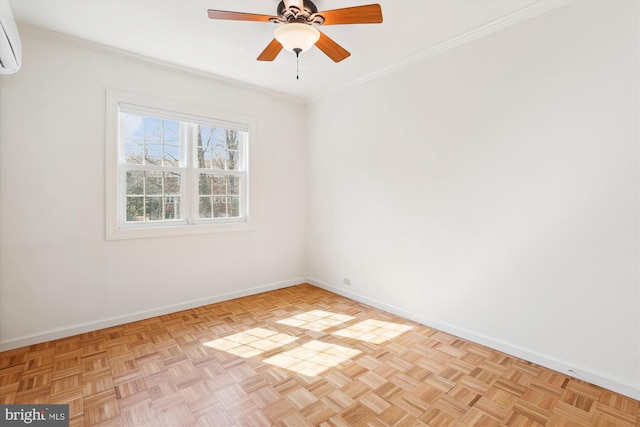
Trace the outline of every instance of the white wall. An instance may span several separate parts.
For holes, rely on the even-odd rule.
[[[304,106],[298,102],[184,73],[113,55],[72,43],[44,40],[37,32],[23,35],[24,67],[15,75],[1,77],[0,124],[0,349],[9,348],[162,312],[302,282],[305,277],[305,183]],[[256,156],[252,160],[255,229],[251,231],[120,241],[105,241],[105,92],[107,88],[153,96],[254,117],[256,126],[252,141],[256,146]],[[280,126],[281,117],[289,117],[288,126]]]
[[[18,74],[0,77],[0,350],[206,302],[296,283],[307,277],[314,283],[560,370],[571,368],[584,379],[638,398],[640,352],[638,105],[638,3],[633,1],[577,2],[471,42],[433,58],[309,105],[305,121],[304,108],[292,101],[23,33],[24,65]],[[120,241],[105,241],[105,92],[107,88],[167,98],[253,116],[257,122],[254,201],[258,223],[255,231]],[[352,287],[342,286],[343,276],[352,279]],[[287,127],[278,125],[281,117],[290,117]]]
[[[592,1],[573,3],[489,35],[409,67],[311,104],[308,113],[308,274],[311,282],[406,316],[565,372],[570,368],[582,378],[640,399],[639,182],[638,150],[639,128],[638,1]],[[343,285],[344,277],[352,279],[352,286]]]

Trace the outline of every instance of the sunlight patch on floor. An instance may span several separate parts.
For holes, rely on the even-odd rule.
[[[289,318],[278,321],[277,323],[314,331],[321,331],[333,326],[341,324],[354,319],[355,317],[318,310],[315,310],[307,312]]]
[[[276,355],[266,359],[263,361],[269,364],[293,371],[306,376],[316,376],[330,368],[335,366],[356,356],[362,352],[355,349],[313,340],[296,348]]]
[[[316,376],[360,354],[359,350],[317,340],[313,340],[294,348],[263,359],[265,363],[292,371],[310,377]],[[263,328],[255,328],[205,343],[206,346],[245,358],[250,358],[280,348],[299,339],[297,337]],[[392,339],[410,330],[412,326],[371,319],[369,319],[331,333],[336,336],[354,339],[375,344],[379,344]],[[320,331],[352,321],[356,317],[319,310],[313,310],[276,322],[280,324],[313,331]]]
[[[285,334],[261,328],[255,328],[250,330],[245,331],[212,341],[205,343],[206,346],[221,350],[245,358],[249,358],[285,345],[297,340],[298,338]]]
[[[379,344],[394,338],[411,329],[411,326],[377,320],[373,319],[369,319],[341,330],[331,333],[333,335],[360,340],[375,344]]]

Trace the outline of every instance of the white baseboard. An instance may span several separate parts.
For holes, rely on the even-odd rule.
[[[572,363],[542,354],[537,352],[468,330],[459,328],[436,320],[423,315],[410,312],[403,309],[365,296],[348,290],[343,287],[338,287],[322,281],[308,278],[307,283],[371,306],[419,323],[502,352],[536,364],[578,379],[582,380],[640,401],[640,384],[633,384],[625,380],[613,377],[609,375],[586,368],[579,367]]]
[[[362,295],[315,279],[297,278],[209,297],[120,316],[116,316],[93,322],[84,323],[0,342],[0,352],[92,331],[115,326],[156,316],[167,314],[242,297],[297,285],[305,282],[399,316],[505,353],[531,362],[635,399],[640,401],[640,386],[618,378],[586,368],[581,368],[572,363],[538,353],[534,351],[474,332],[447,324]]]
[[[235,292],[220,294],[202,299],[194,300],[166,306],[154,309],[141,311],[130,314],[111,317],[97,321],[78,324],[68,327],[51,330],[36,334],[20,337],[5,341],[0,341],[0,352],[79,334],[124,324],[153,317],[177,312],[215,303],[297,285],[305,282],[306,278],[295,278],[286,281],[278,282],[245,289]]]

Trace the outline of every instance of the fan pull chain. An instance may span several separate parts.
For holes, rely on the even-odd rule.
[[[293,50],[296,54],[296,79],[299,79],[299,53],[303,52],[302,51],[302,49],[298,48],[293,49]]]

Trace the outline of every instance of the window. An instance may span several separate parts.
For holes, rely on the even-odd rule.
[[[127,96],[109,92],[108,99],[109,148],[107,158],[108,184],[107,238],[111,239],[169,235],[189,233],[246,229],[249,223],[249,124],[194,114],[187,106],[187,111],[167,109],[168,105],[156,107],[154,101],[144,105],[123,101]]]

